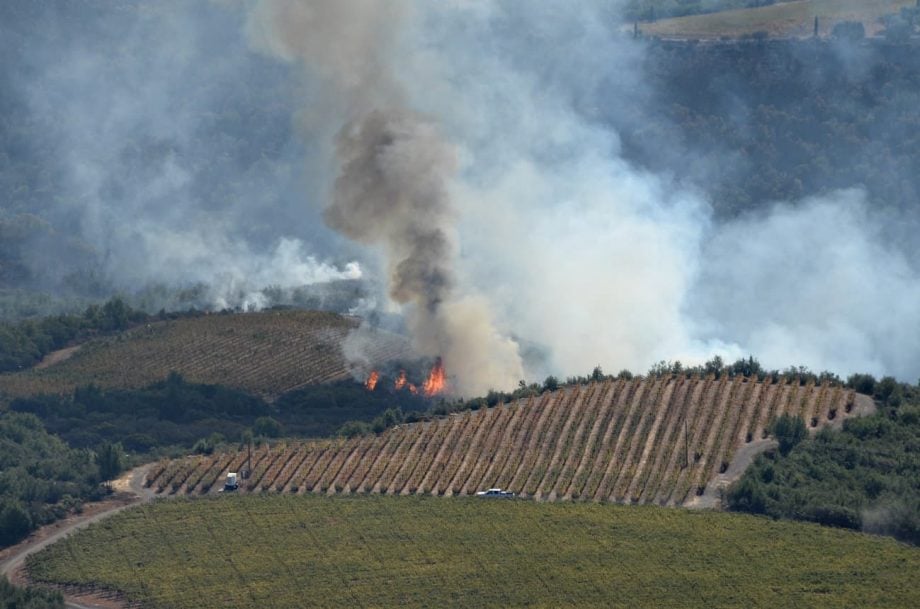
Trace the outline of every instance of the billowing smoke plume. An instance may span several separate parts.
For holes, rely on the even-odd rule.
[[[263,0],[254,5],[247,28],[255,46],[285,59],[299,61],[310,75],[328,84],[330,91],[318,107],[345,123],[334,140],[339,171],[324,216],[328,225],[354,241],[377,248],[383,256],[390,300],[404,307],[413,343],[420,355],[442,357],[456,389],[477,394],[495,386],[510,386],[524,374],[516,343],[493,328],[489,308],[481,298],[456,292],[456,215],[448,190],[457,168],[456,152],[435,123],[408,106],[406,93],[396,77],[395,47],[410,11],[408,2],[377,2],[373,0]]]
[[[258,3],[250,16],[249,32],[257,47],[302,64],[313,78],[335,92],[313,98],[302,124],[316,136],[336,117],[338,174],[325,215],[328,224],[348,237],[383,251],[392,301],[405,305],[417,348],[425,354],[443,353],[465,391],[511,385],[521,374],[516,345],[493,329],[497,325],[527,344],[525,376],[584,373],[594,367],[643,369],[660,358],[697,363],[715,353],[731,358],[756,353],[770,367],[798,364],[845,373],[860,370],[916,375],[920,346],[908,344],[899,329],[920,327],[920,309],[914,308],[919,280],[915,242],[884,243],[887,222],[873,221],[857,189],[784,205],[726,222],[715,220],[702,193],[638,169],[623,159],[611,112],[623,123],[637,105],[654,102],[643,81],[642,45],[615,31],[618,3],[518,2],[264,2]]]
[[[800,191],[821,195],[771,204],[726,218],[713,214],[706,177],[737,181],[741,192],[760,169],[736,149],[719,156],[695,154],[700,143],[675,140],[656,107],[673,103],[648,84],[645,45],[619,30],[619,0],[575,3],[558,0],[251,0],[128,2],[111,11],[106,3],[42,3],[14,0],[0,3],[0,104],[7,120],[0,123],[0,184],[10,196],[0,204],[0,289],[31,271],[48,283],[81,284],[101,278],[121,290],[153,283],[208,284],[204,297],[215,305],[267,305],[259,288],[371,276],[386,284],[376,310],[403,315],[420,355],[443,356],[456,388],[467,394],[553,375],[585,374],[595,366],[642,371],[659,359],[699,362],[717,353],[730,358],[754,353],[769,368],[800,364],[844,374],[863,371],[915,380],[920,373],[920,254],[917,209],[882,209],[870,185],[840,182],[827,191],[811,184]],[[848,100],[853,113],[873,116],[872,133],[893,133],[915,109],[872,86],[873,52],[870,43],[839,59],[866,91]],[[614,126],[652,121],[646,154],[664,159],[660,166],[693,166],[694,182],[640,168]],[[730,129],[748,131],[758,94],[719,97]],[[892,164],[889,182],[907,193],[917,184],[912,164]],[[825,64],[806,64],[798,78],[820,78]],[[893,99],[884,113],[872,106],[875,94]],[[100,274],[70,276],[96,263]],[[733,87],[729,75],[710,89]]]

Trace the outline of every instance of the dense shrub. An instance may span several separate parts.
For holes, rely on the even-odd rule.
[[[0,580],[0,608],[5,609],[64,609],[64,599],[60,592],[34,587],[22,588],[12,585],[4,575]]]
[[[779,450],[782,455],[786,455],[800,442],[807,436],[807,429],[804,420],[800,417],[787,414],[783,414],[771,425],[771,431],[779,443]]]
[[[30,414],[4,413],[0,415],[0,545],[9,545],[24,537],[35,527],[52,521],[79,507],[81,501],[101,498],[107,492],[101,487],[100,466],[96,454],[88,450],[76,450],[67,446],[58,438],[47,433],[38,418]]]
[[[62,348],[72,341],[84,338],[98,332],[104,332],[124,330],[134,323],[145,321],[148,317],[145,313],[133,310],[116,296],[101,306],[91,304],[82,315],[62,315],[24,321],[16,324],[6,323],[0,324],[0,372],[19,370],[30,367],[39,362],[49,352]]]
[[[920,409],[920,388],[898,383],[893,389],[889,386],[878,395],[888,395],[888,401],[879,401],[879,411],[871,416],[846,420],[841,431],[826,429],[799,443],[786,453],[779,451],[760,456],[737,483],[727,493],[727,504],[732,509],[776,517],[814,521],[822,524],[888,535],[920,546]],[[875,384],[863,375],[853,381],[864,390]],[[784,433],[800,424],[786,424]],[[796,438],[801,432],[795,431],[791,435]]]

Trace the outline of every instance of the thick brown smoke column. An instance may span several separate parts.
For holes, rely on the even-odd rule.
[[[456,257],[454,217],[447,185],[456,172],[455,152],[434,123],[410,109],[392,71],[394,46],[413,5],[405,0],[263,0],[254,4],[247,27],[253,45],[275,56],[302,63],[310,75],[325,83],[329,97],[318,111],[345,122],[335,141],[339,172],[325,217],[329,226],[356,241],[381,248],[387,264],[390,299],[405,306],[415,348],[424,356],[442,356],[455,388],[468,393],[481,393],[490,388],[511,388],[523,375],[516,343],[496,332],[486,300],[458,290],[454,269]]]
[[[434,126],[414,116],[373,111],[367,115],[348,124],[339,135],[337,149],[342,171],[336,181],[332,205],[326,209],[325,218],[330,227],[357,241],[386,248],[389,265],[391,298],[402,304],[412,303],[433,315],[454,286],[450,265],[454,254],[446,227],[450,223],[449,202],[444,183],[454,170],[455,162],[453,152],[443,141]]]

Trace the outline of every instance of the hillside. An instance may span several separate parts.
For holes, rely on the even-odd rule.
[[[263,496],[156,502],[120,514],[80,532],[29,559],[28,566],[34,579],[90,588],[113,588],[150,608],[439,607],[916,607],[920,600],[914,577],[920,567],[920,552],[891,540],[799,523],[780,522],[742,515],[592,504],[541,504],[525,501],[460,500],[444,501],[433,498]]]
[[[871,400],[839,386],[759,383],[739,376],[702,379],[670,376],[656,379],[616,380],[563,389],[495,408],[469,411],[441,419],[396,427],[378,435],[259,449],[253,454],[251,478],[244,482],[243,492],[260,491],[462,495],[497,486],[537,499],[577,499],[681,506],[696,499],[710,482],[722,484],[719,475],[726,471],[736,451],[762,445],[769,419],[785,412],[803,416],[813,430],[871,410]],[[193,494],[217,491],[224,473],[242,469],[246,454],[224,454],[162,463],[150,475],[149,484],[160,492]]]
[[[139,388],[163,379],[174,370],[190,382],[218,384],[267,396],[274,396],[304,385],[351,378],[341,347],[342,341],[358,324],[356,319],[325,312],[289,310],[225,315],[219,314],[152,323],[109,337],[95,339],[84,344],[67,359],[48,367],[0,376],[0,396],[12,397],[49,393],[66,393],[78,386],[94,383],[102,387]],[[369,354],[375,362],[410,356],[408,344],[398,336],[381,332],[369,344]]]
[[[782,2],[767,6],[664,19],[648,23],[639,23],[640,30],[647,35],[669,38],[690,38],[707,39],[750,35],[756,32],[766,32],[775,37],[804,37],[812,35],[814,18],[819,17],[819,35],[828,36],[835,24],[844,21],[858,21],[863,23],[867,35],[875,35],[884,27],[878,22],[880,16],[897,12],[902,8],[915,6],[915,0],[874,0],[870,2],[863,0],[799,0],[790,2]]]

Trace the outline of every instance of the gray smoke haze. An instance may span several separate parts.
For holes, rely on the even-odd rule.
[[[920,313],[916,306],[920,276],[914,242],[886,242],[886,226],[893,218],[875,218],[869,213],[859,189],[832,193],[817,199],[777,204],[767,212],[718,223],[699,190],[641,171],[621,157],[618,134],[599,118],[598,108],[639,103],[650,94],[642,89],[641,46],[614,31],[617,2],[573,6],[569,2],[416,3],[415,10],[398,10],[399,23],[387,22],[383,30],[399,39],[383,45],[388,52],[376,53],[374,67],[400,81],[407,108],[439,122],[438,128],[457,150],[457,176],[442,174],[456,215],[455,224],[442,224],[445,233],[456,231],[458,248],[454,293],[474,295],[489,308],[502,332],[536,344],[546,359],[526,362],[526,375],[583,373],[598,364],[610,369],[641,369],[663,358],[697,363],[716,352],[731,358],[755,352],[770,367],[796,363],[839,372],[866,370],[910,377],[917,374],[920,349],[910,338],[920,329]],[[361,141],[361,175],[338,174],[375,214],[387,206],[369,193],[366,175],[381,176],[375,155],[400,138],[377,136],[386,129],[373,129],[369,141]],[[385,227],[361,222],[362,230],[348,230],[338,214],[338,195],[326,217],[353,238],[373,244]],[[308,63],[327,56],[338,58],[319,72],[345,65],[338,39],[302,59]],[[423,179],[437,163],[402,164]],[[369,16],[356,4],[348,12],[360,25]],[[389,187],[372,183],[370,192],[386,192]],[[401,284],[391,265],[391,288]],[[501,386],[509,387],[516,377],[507,376]],[[469,344],[469,354],[486,346]],[[352,125],[344,133],[363,133]]]
[[[114,7],[109,3],[34,3],[15,0],[4,7],[2,40],[11,41],[4,69],[6,92],[27,110],[21,118],[27,141],[17,152],[34,148],[42,155],[29,204],[5,203],[5,214],[38,213],[51,222],[56,236],[31,246],[27,234],[25,263],[39,288],[52,290],[98,283],[100,293],[117,290],[131,294],[155,286],[166,307],[177,290],[194,288],[197,306],[259,308],[267,303],[264,287],[284,294],[302,286],[363,276],[360,264],[329,232],[314,228],[322,223],[303,201],[321,191],[321,184],[307,173],[303,159],[315,153],[293,132],[291,112],[302,95],[295,77],[281,65],[252,54],[244,37],[242,15],[211,4],[171,1]]]
[[[696,142],[650,143],[671,166],[686,164],[692,180],[641,169],[630,161],[616,129],[662,101],[648,85],[645,43],[621,35],[616,17],[623,2],[502,1],[228,0],[217,3],[160,2],[130,18],[117,11],[94,24],[74,26],[62,18],[47,21],[44,41],[0,92],[25,98],[55,156],[51,172],[64,198],[41,202],[58,231],[77,235],[80,245],[49,249],[47,235],[31,249],[36,268],[53,259],[78,260],[77,251],[99,261],[106,280],[118,287],[206,283],[211,303],[263,307],[262,287],[299,285],[360,276],[382,284],[368,311],[402,314],[419,355],[442,355],[456,388],[465,395],[514,386],[518,380],[627,368],[641,372],[659,359],[698,363],[717,353],[729,359],[754,353],[769,368],[800,364],[844,374],[863,371],[914,380],[920,373],[920,253],[917,211],[880,211],[858,182],[805,199],[783,201],[726,219],[715,215],[706,186],[716,176],[743,184],[759,170],[733,149],[696,155]],[[725,117],[735,130],[749,130],[752,107],[741,97],[726,96]],[[856,79],[872,71],[871,52],[840,48],[839,55]],[[877,130],[893,124],[880,114]],[[870,111],[854,101],[853,113]]]
[[[617,133],[596,119],[596,106],[624,107],[649,94],[642,90],[641,46],[613,33],[609,15],[615,3],[576,7],[564,2],[518,3],[493,2],[433,11],[422,36],[424,49],[439,43],[441,54],[428,53],[408,72],[431,75],[415,98],[422,111],[434,114],[440,107],[446,126],[468,161],[458,186],[467,278],[492,298],[500,319],[517,335],[542,343],[550,355],[547,371],[582,374],[593,367],[643,369],[659,359],[699,362],[715,352],[732,359],[752,352],[773,368],[798,363],[843,374],[863,370],[914,379],[920,372],[920,306],[920,258],[916,236],[905,236],[897,227],[909,221],[899,213],[871,212],[859,187],[797,202],[777,203],[766,211],[724,222],[714,220],[709,204],[699,191],[639,170],[621,158]]]

